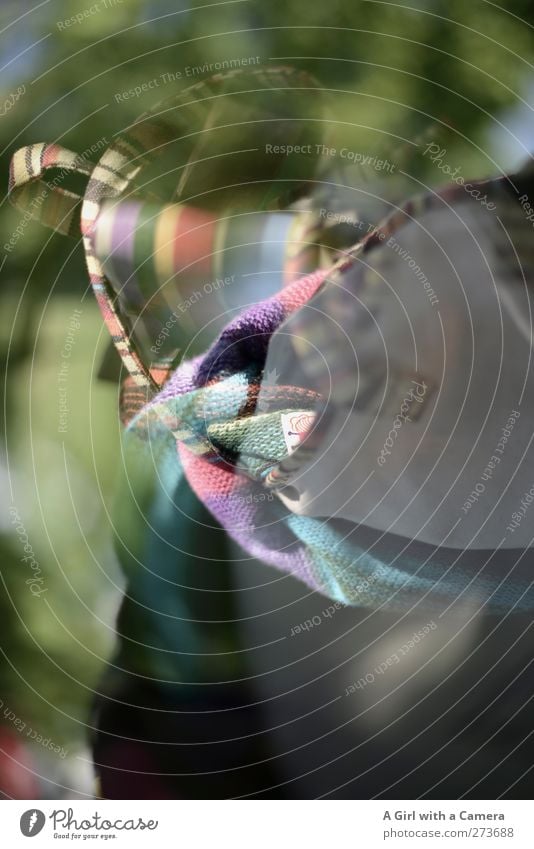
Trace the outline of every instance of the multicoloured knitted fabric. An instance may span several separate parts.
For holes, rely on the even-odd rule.
[[[186,334],[190,336],[194,350],[203,351],[247,297],[259,300],[305,273],[314,271],[320,264],[320,236],[324,228],[313,209],[305,213],[292,210],[244,212],[228,209],[217,213],[183,204],[164,205],[130,200],[104,204],[93,229],[92,243],[95,253],[116,293],[121,312],[133,317],[132,326],[143,358],[152,361],[175,353]]]
[[[422,209],[466,195],[456,186],[411,203],[395,213],[334,266],[308,274],[291,253],[288,258],[289,284],[277,294],[244,311],[227,325],[206,353],[175,368],[171,362],[147,363],[132,338],[132,330],[106,274],[106,246],[98,243],[98,216],[109,214],[108,202],[130,192],[129,209],[144,215],[137,201],[148,202],[136,182],[150,155],[168,142],[169,130],[159,113],[137,122],[124,137],[119,137],[94,168],[82,165],[91,174],[84,201],[48,184],[41,209],[34,204],[38,182],[43,172],[52,166],[80,171],[77,157],[53,145],[34,145],[14,155],[10,189],[17,202],[32,205],[34,213],[65,234],[75,230],[74,216],[81,208],[81,225],[91,282],[112,338],[130,376],[123,393],[123,417],[128,423],[127,438],[149,463],[172,469],[175,484],[184,474],[195,493],[227,531],[249,554],[292,574],[313,588],[344,604],[408,607],[421,599],[437,605],[455,598],[469,587],[469,597],[496,610],[531,606],[530,579],[520,565],[508,583],[502,557],[498,564],[481,559],[479,572],[473,573],[473,556],[467,557],[332,518],[319,519],[293,514],[277,497],[274,489],[284,481],[284,469],[291,460],[283,422],[294,419],[296,440],[306,437],[320,400],[317,393],[300,386],[280,386],[270,382],[264,372],[269,340],[289,316],[311,300],[327,279],[332,288],[343,274],[344,285],[357,289],[361,268],[354,258],[381,248],[379,233],[390,234]],[[204,102],[220,96],[222,76],[182,94],[172,106],[187,115],[199,108],[205,117]],[[270,75],[259,71],[254,82],[282,87],[298,81],[309,89],[310,81],[277,69]],[[151,277],[155,233],[150,228],[140,236]],[[179,220],[180,211],[160,204],[155,221]],[[303,238],[300,247],[308,259],[312,239]],[[133,244],[132,269],[140,264]],[[200,104],[189,100],[192,91],[199,96]],[[113,240],[113,221],[107,238]],[[212,227],[209,215],[203,224]]]
[[[318,394],[295,386],[268,386],[266,392],[262,387],[265,361],[270,337],[290,314],[309,301],[325,282],[341,274],[356,279],[361,268],[349,261],[339,268],[308,275],[232,321],[205,355],[185,363],[176,370],[160,393],[129,424],[127,439],[138,441],[137,451],[145,451],[146,461],[182,468],[194,492],[231,536],[248,554],[298,577],[312,588],[343,604],[408,608],[422,599],[427,607],[438,608],[467,593],[471,604],[484,604],[493,611],[532,606],[531,580],[525,564],[518,561],[518,552],[503,552],[497,563],[480,551],[478,561],[466,552],[453,552],[382,533],[341,520],[301,516],[291,513],[269,487],[269,481],[277,482],[276,472],[290,456],[283,432],[283,416],[307,414],[310,425],[317,408]],[[514,573],[513,581],[505,579],[509,567]],[[261,396],[261,410],[256,409]]]

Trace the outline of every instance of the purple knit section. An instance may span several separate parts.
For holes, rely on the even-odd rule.
[[[196,389],[198,384],[198,371],[204,356],[199,356],[193,359],[185,361],[176,369],[157,396],[153,400],[149,406],[153,406]]]
[[[198,371],[198,386],[202,385],[222,373],[232,373],[249,370],[252,364],[263,368],[271,335],[279,326],[286,316],[284,308],[278,298],[274,297],[246,310],[231,322],[223,331],[212,347],[208,350]]]
[[[296,538],[285,522],[287,512],[279,500],[273,496],[273,501],[261,500],[266,493],[258,482],[248,481],[232,494],[222,496],[212,493],[207,494],[203,500],[212,514],[225,529],[231,538],[241,546],[250,556],[255,557],[270,565],[291,573],[315,590],[320,589],[313,567],[313,558],[311,552],[301,541]],[[258,512],[258,503],[261,503],[261,513]]]
[[[206,354],[184,362],[176,370],[149,406],[153,406],[204,386],[208,381],[221,376],[247,370],[254,366],[262,368],[267,354],[268,345],[272,334],[286,317],[285,309],[277,298],[274,297],[248,309],[237,317],[225,328]]]

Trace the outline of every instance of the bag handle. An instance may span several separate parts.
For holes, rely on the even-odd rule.
[[[14,154],[11,165],[8,194],[15,205],[36,220],[60,233],[78,238],[81,232],[91,284],[104,319],[123,364],[137,385],[152,393],[159,390],[173,364],[168,360],[145,366],[117,309],[113,289],[94,250],[93,233],[103,202],[121,196],[128,187],[132,193],[136,178],[145,166],[174,135],[177,129],[167,124],[165,111],[179,112],[181,126],[188,132],[193,119],[202,118],[205,125],[218,98],[224,96],[225,84],[235,82],[236,88],[228,94],[241,93],[239,83],[246,78],[255,82],[257,91],[263,88],[285,89],[290,87],[318,89],[317,83],[304,71],[281,67],[266,69],[256,69],[246,74],[240,69],[216,75],[162,101],[114,139],[97,164],[88,163],[83,157],[55,144],[37,144],[24,147]],[[59,187],[67,172],[80,174],[89,177],[84,197]],[[43,178],[53,168],[61,173],[49,182]]]
[[[79,222],[83,197],[60,186],[68,174],[78,174],[90,178],[95,166],[79,155],[57,144],[37,143],[19,149],[12,158],[10,165],[8,196],[15,206],[33,219],[61,234],[76,237],[80,236]],[[60,171],[57,175],[49,180],[44,179],[46,174],[51,171]]]

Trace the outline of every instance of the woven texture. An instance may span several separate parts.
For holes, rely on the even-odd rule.
[[[138,183],[142,169],[170,139],[170,129],[159,112],[144,117],[114,142],[94,168],[56,145],[34,145],[14,154],[9,192],[22,208],[32,207],[43,222],[68,235],[76,234],[79,213],[91,283],[112,339],[130,377],[123,386],[121,412],[130,444],[150,463],[172,471],[174,482],[186,477],[192,489],[227,532],[247,553],[296,576],[312,588],[344,604],[407,607],[422,597],[435,604],[451,599],[470,585],[473,596],[497,611],[530,604],[525,595],[529,582],[520,575],[504,584],[502,570],[492,564],[473,580],[472,563],[464,566],[461,557],[449,562],[445,553],[391,538],[377,541],[368,529],[329,519],[316,519],[292,514],[273,493],[293,461],[284,438],[283,416],[304,417],[310,425],[320,397],[302,386],[266,386],[265,363],[270,338],[289,316],[310,301],[326,280],[332,288],[342,274],[345,285],[358,285],[358,259],[373,250],[383,250],[381,240],[428,207],[466,196],[458,185],[407,203],[332,266],[307,274],[320,239],[308,217],[301,219],[301,241],[288,238],[285,254],[285,288],[231,320],[205,354],[174,367],[173,356],[148,364],[132,339],[132,331],[124,311],[126,303],[145,302],[148,285],[156,308],[171,275],[197,263],[197,273],[206,275],[205,254],[214,251],[214,216],[147,198]],[[199,84],[173,100],[173,109],[182,109],[180,124],[186,126],[190,117],[207,121],[209,101],[219,96],[228,77],[239,84],[239,75],[232,74]],[[56,168],[78,171],[90,177],[83,200],[55,186],[42,189],[44,173]],[[307,76],[278,69],[253,75],[258,87],[312,86]],[[185,263],[183,250],[170,256],[167,246],[183,239],[183,216],[201,215],[190,227],[203,229],[203,237],[189,242]],[[109,249],[117,235],[117,245],[130,245],[122,257],[130,271],[125,292],[115,265],[117,254]],[[320,317],[305,330],[309,338],[320,337]],[[261,244],[268,215],[255,242]],[[46,191],[41,205],[33,203],[41,191]],[[112,208],[105,205],[118,199],[122,202]],[[136,227],[140,215],[146,227]],[[130,231],[122,225],[130,218]]]
[[[157,397],[129,423],[128,438],[138,443],[137,451],[145,452],[147,464],[157,457],[159,463],[175,465],[185,474],[193,490],[227,532],[249,555],[293,574],[313,589],[343,604],[407,609],[423,599],[427,608],[440,608],[465,593],[473,605],[483,604],[494,611],[528,608],[532,605],[531,580],[523,564],[516,565],[517,553],[509,560],[514,578],[507,579],[507,567],[502,558],[492,560],[482,551],[477,561],[467,553],[453,553],[342,521],[293,515],[271,490],[284,478],[280,471],[293,460],[284,441],[282,416],[310,413],[310,420],[319,400],[315,393],[295,386],[269,386],[266,396],[262,390],[265,360],[270,337],[290,314],[309,301],[322,286],[334,283],[342,275],[345,286],[357,285],[362,266],[349,259],[336,268],[306,276],[256,307],[249,309],[227,327],[205,355],[179,366]],[[429,205],[427,200],[408,204],[403,219],[408,220],[416,208]],[[377,247],[373,236],[362,251]],[[402,226],[402,216],[396,215],[396,227]],[[258,411],[258,396],[263,402]]]

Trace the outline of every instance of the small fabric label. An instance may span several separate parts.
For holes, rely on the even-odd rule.
[[[281,414],[281,422],[282,430],[288,454],[292,454],[304,440],[311,429],[315,420],[315,414],[309,411],[298,411],[294,412]]]

